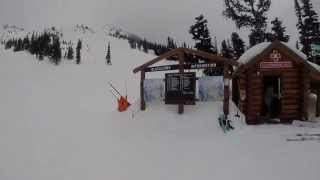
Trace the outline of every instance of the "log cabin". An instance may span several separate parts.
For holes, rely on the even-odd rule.
[[[283,42],[276,41],[274,42],[264,42],[253,47],[240,57],[238,61],[239,66],[235,71],[232,78],[232,99],[238,106],[241,112],[245,115],[247,124],[259,124],[264,123],[272,119],[278,120],[282,123],[290,123],[294,120],[308,120],[308,100],[311,92],[315,92],[320,98],[320,66],[308,61],[305,54]],[[318,117],[320,114],[320,100],[317,98],[316,112]]]

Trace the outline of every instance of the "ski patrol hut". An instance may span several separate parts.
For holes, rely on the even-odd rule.
[[[247,124],[256,124],[263,123],[271,119],[277,119],[284,123],[290,123],[294,120],[308,120],[308,102],[311,91],[316,93],[320,98],[319,84],[320,86],[320,66],[313,63],[309,62],[304,54],[284,43],[276,41],[271,43],[267,42],[256,45],[247,51],[238,61],[239,67],[233,75],[233,99],[245,116]],[[320,113],[320,101],[317,97],[316,113],[318,117]]]

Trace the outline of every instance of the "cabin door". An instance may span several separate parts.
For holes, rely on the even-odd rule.
[[[263,96],[264,102],[264,116],[265,116],[267,120],[274,119],[278,119],[281,111],[281,86],[282,88],[281,81],[281,77],[279,76],[267,76],[263,78],[264,87],[264,98]]]

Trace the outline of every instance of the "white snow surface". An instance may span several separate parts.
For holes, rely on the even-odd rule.
[[[222,112],[222,102],[199,103],[195,106],[186,106],[184,115],[177,115],[177,106],[168,106],[160,103],[148,104],[145,112],[138,111],[139,88],[139,74],[133,74],[132,69],[155,57],[129,48],[127,42],[110,38],[95,29],[95,34],[84,38],[89,48],[83,51],[82,65],[76,65],[71,61],[65,61],[57,67],[46,60],[40,62],[30,55],[23,52],[15,53],[0,48],[0,80],[1,84],[0,105],[0,180],[7,180],[112,180],[193,180],[198,179],[241,180],[299,180],[303,179],[316,180],[320,179],[320,141],[287,142],[286,138],[295,138],[297,133],[320,133],[320,129],[314,128],[296,127],[289,125],[271,125],[245,126],[243,118],[234,118],[235,110],[231,112],[236,129],[224,135],[218,124],[217,118]],[[133,104],[128,112],[120,113],[116,111],[116,101],[109,92],[108,81],[112,81],[119,90],[124,93],[125,82],[127,82],[129,100]],[[111,42],[112,66],[105,65],[105,50],[107,40]],[[71,40],[79,37],[70,37]]]

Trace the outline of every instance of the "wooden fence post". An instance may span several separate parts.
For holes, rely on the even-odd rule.
[[[179,73],[184,73],[184,60],[185,56],[184,55],[184,51],[180,51],[182,52],[179,52],[179,58],[178,56],[179,60]],[[179,114],[183,114],[184,112],[184,103],[180,103],[178,106],[178,112]]]
[[[229,74],[229,65],[225,63],[224,64],[224,74],[223,78],[224,84],[224,96],[223,107],[224,115],[227,117],[229,113],[229,95],[230,97],[229,90],[230,77]]]

